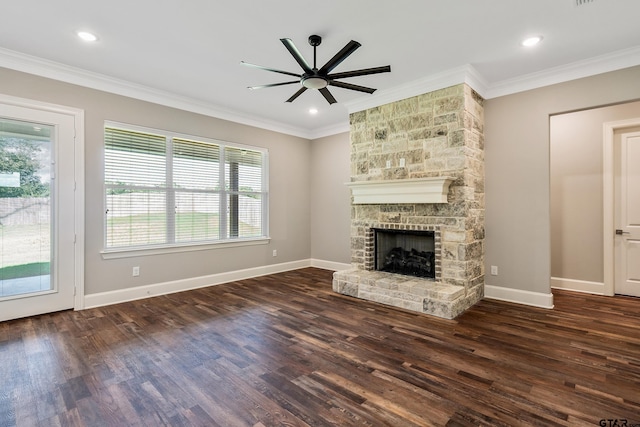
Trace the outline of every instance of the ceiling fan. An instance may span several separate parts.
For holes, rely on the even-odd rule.
[[[292,81],[249,87],[249,89],[258,89],[299,83],[303,86],[285,102],[292,102],[299,96],[308,89],[318,89],[330,105],[337,102],[326,86],[333,86],[372,94],[376,89],[338,81],[336,79],[360,76],[379,73],[390,72],[390,65],[385,66],[335,73],[330,72],[362,45],[356,41],[352,40],[324,65],[319,70],[316,65],[316,49],[322,40],[321,36],[311,35],[308,40],[314,51],[313,69],[307,62],[290,39],[286,38],[279,39],[301,67],[304,72],[300,74],[256,65],[241,61],[243,65],[273,72],[297,77],[298,79]]]

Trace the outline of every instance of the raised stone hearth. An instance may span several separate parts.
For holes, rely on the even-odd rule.
[[[333,289],[338,293],[397,307],[428,314],[444,318],[451,319],[462,313],[468,306],[465,289],[461,286],[435,282],[431,280],[383,272],[362,270],[355,268],[351,270],[336,272],[333,279]]]
[[[351,114],[351,181],[348,185],[352,188],[351,259],[352,269],[335,273],[333,283],[334,292],[450,319],[456,317],[483,297],[484,281],[484,154],[482,98],[465,83],[452,87]],[[435,280],[374,271],[372,228],[404,230],[432,230],[436,233],[435,246]]]

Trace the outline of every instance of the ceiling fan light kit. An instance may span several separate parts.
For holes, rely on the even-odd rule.
[[[390,72],[390,65],[337,73],[330,72],[362,45],[352,40],[322,67],[318,69],[316,65],[316,48],[321,44],[322,38],[317,35],[311,35],[308,40],[314,50],[313,69],[307,62],[291,40],[287,38],[280,39],[281,41],[303,70],[301,74],[256,65],[245,62],[240,62],[244,65],[272,72],[298,77],[298,80],[250,87],[248,89],[259,89],[299,83],[302,87],[285,102],[292,102],[308,89],[317,89],[330,105],[337,102],[326,86],[333,86],[366,93],[373,93],[376,89],[338,81],[338,79],[381,73]]]
[[[305,88],[312,89],[320,89],[325,88],[328,84],[328,80],[319,76],[310,76],[308,77],[304,77],[301,79],[301,83]]]

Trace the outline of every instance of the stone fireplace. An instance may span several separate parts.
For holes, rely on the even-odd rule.
[[[333,290],[339,293],[450,319],[454,318],[482,298],[484,285],[484,169],[483,100],[469,85],[461,84],[422,95],[350,114],[351,166],[352,213],[351,218],[351,269],[334,273]],[[432,236],[432,246],[406,247],[390,244],[395,252],[376,256],[376,233],[384,234],[391,231],[399,235]],[[378,264],[410,265],[408,270],[381,271]],[[413,269],[433,271],[431,275],[406,274]],[[403,242],[403,237],[394,237],[394,242]]]

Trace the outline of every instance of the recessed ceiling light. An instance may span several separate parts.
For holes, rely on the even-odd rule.
[[[542,41],[543,37],[541,36],[533,36],[535,37],[530,37],[523,40],[521,44],[526,47],[530,47],[534,46],[538,44]]]
[[[310,108],[309,111],[310,114],[314,115],[318,113],[318,109],[314,108]]]
[[[83,40],[89,42],[93,42],[98,40],[96,39],[98,39],[96,35],[92,33],[84,31],[77,31],[77,36]]]

